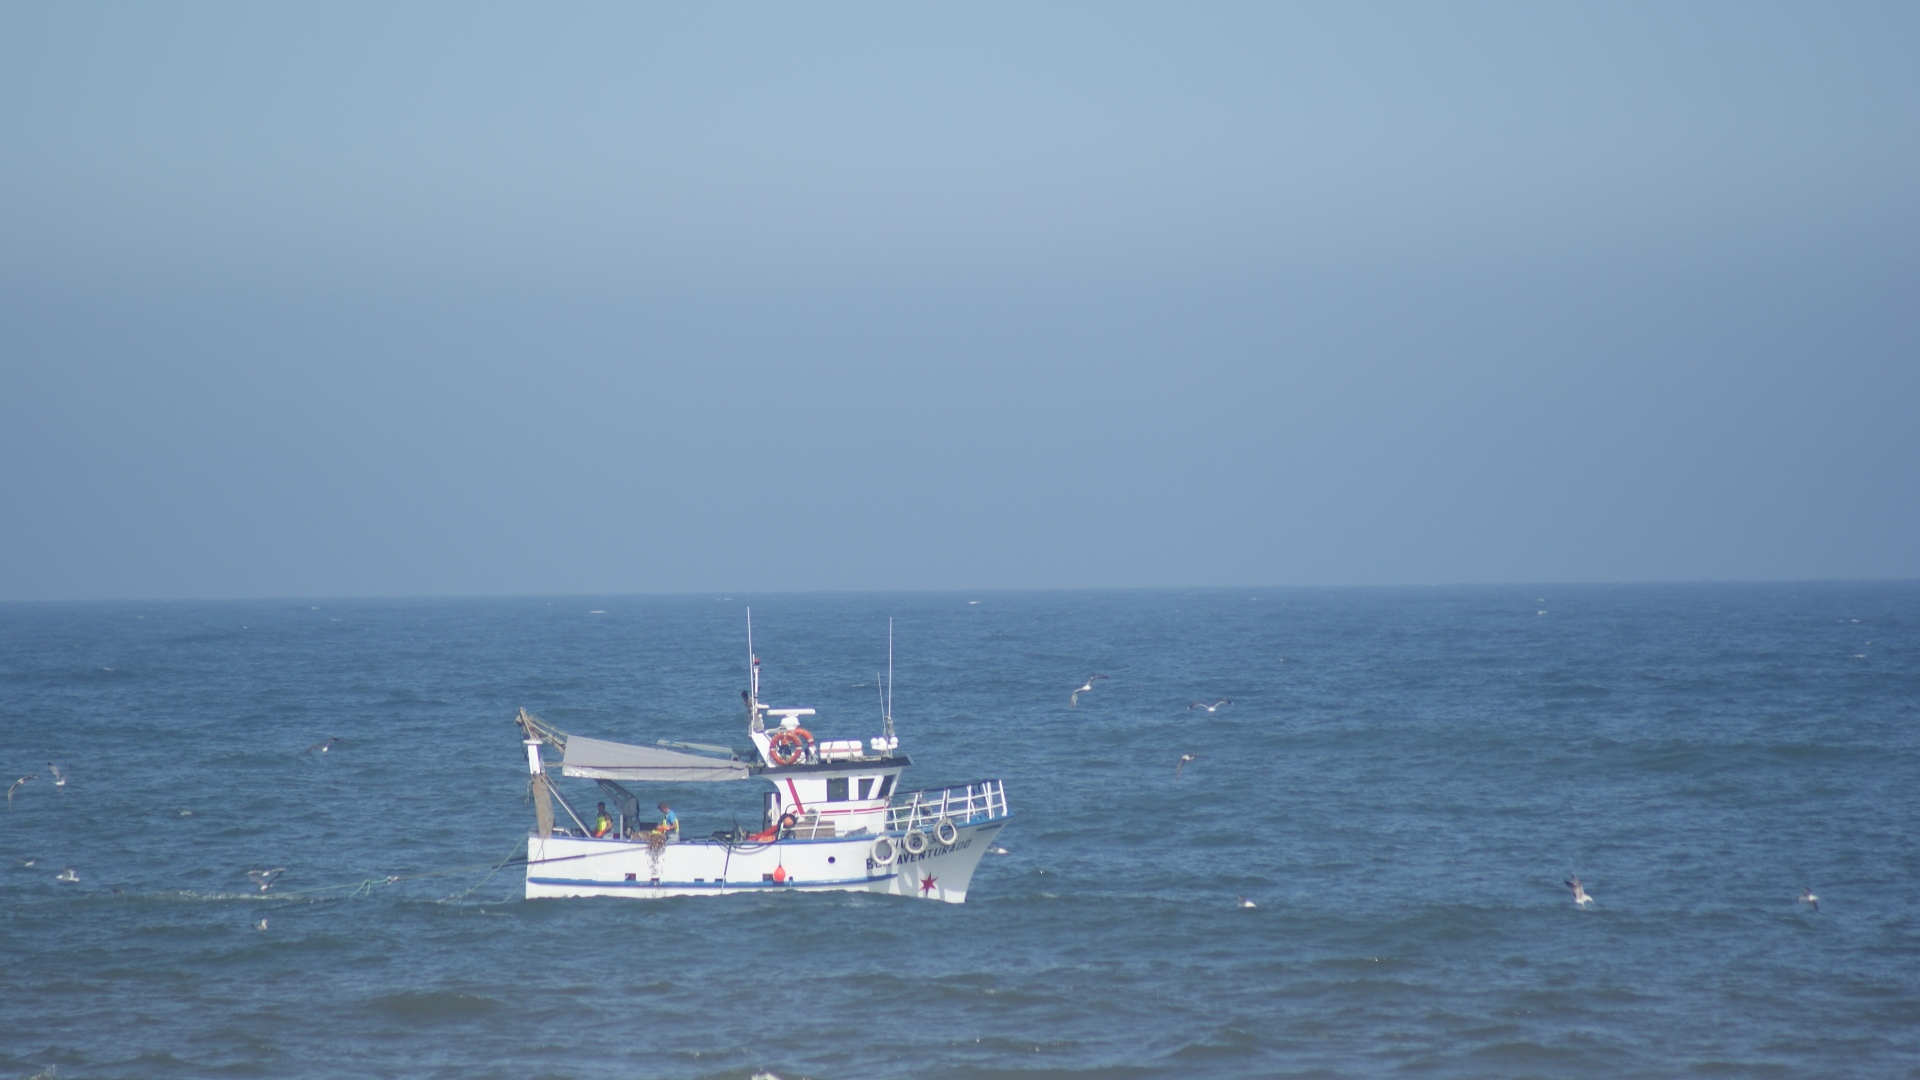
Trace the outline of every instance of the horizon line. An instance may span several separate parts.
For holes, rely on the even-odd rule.
[[[638,598],[689,598],[731,592],[757,597],[874,595],[972,595],[1261,591],[1284,592],[1442,589],[1647,587],[1652,586],[1746,586],[1889,585],[1920,583],[1920,577],[1836,577],[1832,578],[1800,578],[1602,579],[1559,581],[1488,581],[1307,584],[991,587],[737,589],[705,589],[593,592],[286,594],[273,595],[26,598],[0,598],[0,606],[46,606],[72,604],[272,603],[519,600]]]

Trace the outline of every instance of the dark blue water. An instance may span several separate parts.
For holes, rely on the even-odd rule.
[[[0,1075],[118,1076],[893,1077],[1920,1075],[1920,585],[1826,584],[363,602],[0,606],[0,768],[41,774],[0,811]],[[744,603],[752,602],[768,702],[817,707],[822,738],[875,735],[887,616],[897,618],[897,718],[917,786],[1001,776],[1016,815],[963,906],[853,895],[523,902],[509,857],[532,820],[512,715],[522,705],[570,731],[615,738],[740,742]],[[671,791],[692,834],[757,816],[758,782]],[[1576,911],[1560,881],[1577,872],[1599,903]],[[288,872],[264,899],[244,871],[277,866]],[[1095,670],[1112,676],[1069,710],[1068,691]],[[1219,695],[1234,702],[1211,716],[1185,705]],[[49,785],[46,760],[71,767],[66,788]],[[1823,898],[1817,914],[1795,903],[1806,885]],[[300,752],[329,734],[341,740],[326,756]]]

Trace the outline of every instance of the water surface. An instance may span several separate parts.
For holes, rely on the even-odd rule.
[[[0,811],[0,1076],[123,1077],[285,1076],[606,1077],[924,1077],[1920,1075],[1920,854],[1920,585],[1822,584],[133,604],[0,606],[0,768],[41,774]],[[512,715],[523,706],[570,731],[625,740],[742,741],[743,607],[751,601],[768,702],[821,710],[810,727],[824,739],[876,735],[887,616],[897,624],[896,715],[916,786],[1003,777],[1016,815],[961,906],[853,895],[521,902],[511,856],[532,820]],[[758,816],[755,783],[665,790],[694,834]],[[1599,906],[1574,910],[1561,879],[1578,873]],[[1067,694],[1091,671],[1112,676],[1070,709]],[[264,897],[244,871],[289,868]],[[49,785],[47,760],[71,768],[65,788]],[[1804,885],[1823,897],[1817,914],[1794,902]],[[1186,705],[1219,696],[1234,703],[1210,715]]]

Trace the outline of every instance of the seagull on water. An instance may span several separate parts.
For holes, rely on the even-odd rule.
[[[268,929],[268,921],[265,917],[253,924],[253,928],[260,931],[264,931]]]
[[[65,770],[51,762],[46,762],[47,766],[53,778],[55,787],[64,787],[67,783],[67,776]]]
[[[312,753],[316,751],[323,754],[327,753],[332,745],[339,740],[335,737],[330,736],[323,741],[312,745],[303,750],[302,753]]]
[[[285,871],[284,866],[267,870],[247,870],[247,876],[257,884],[262,892],[267,891],[272,885],[275,879]]]
[[[15,791],[27,782],[37,779],[37,774],[28,774],[19,778],[8,788],[7,795],[8,808],[11,809],[13,798]]]
[[[1001,846],[993,846],[988,849],[989,854],[1003,855],[1010,854],[1009,850]]]
[[[1210,714],[1216,712],[1218,708],[1232,704],[1230,699],[1221,698],[1216,700],[1211,704],[1196,701],[1189,704],[1188,709],[1190,710],[1198,708],[1204,709]]]
[[[1176,764],[1175,775],[1177,779],[1181,774],[1185,764],[1197,759],[1197,755],[1191,753],[1187,753],[1182,755]]]
[[[31,868],[37,865],[39,861],[39,857],[30,857],[24,860],[23,860],[21,865],[26,868]]]
[[[70,866],[65,868],[55,879],[61,882],[74,883],[80,881],[79,876],[75,870]]]
[[[1819,910],[1819,897],[1812,892],[1810,888],[1803,888],[1798,901],[1801,904],[1806,905],[1816,912]]]
[[[1102,674],[1091,674],[1084,680],[1082,685],[1072,692],[1070,700],[1070,707],[1076,707],[1078,696],[1083,693],[1091,692],[1095,681],[1108,679],[1109,677]]]
[[[1257,908],[1257,904],[1243,895],[1237,896],[1237,907],[1244,909],[1253,909]]]
[[[1574,876],[1562,882],[1571,889],[1573,900],[1577,907],[1584,907],[1595,902],[1593,898],[1587,894],[1578,876]]]

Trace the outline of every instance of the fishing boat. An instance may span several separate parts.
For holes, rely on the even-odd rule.
[[[522,709],[514,721],[521,727],[536,821],[527,843],[526,898],[617,896],[647,898],[777,892],[868,892],[964,903],[976,867],[1010,817],[1002,784],[997,778],[917,791],[898,791],[900,776],[912,763],[894,730],[891,705],[891,626],[889,630],[889,679],[880,686],[882,734],[868,739],[817,740],[804,724],[817,714],[813,708],[773,708],[760,702],[760,660],[753,652],[749,613],[747,689],[743,691],[750,749],[664,740],[648,746],[570,735]],[[763,781],[759,829],[734,828],[699,839],[681,837],[674,822],[641,820],[639,797],[627,785],[733,782]],[[584,817],[553,780],[556,768],[561,777],[594,780],[609,810]]]

